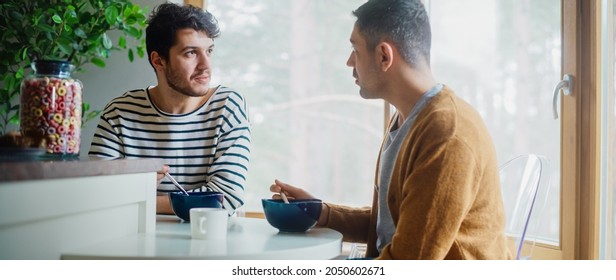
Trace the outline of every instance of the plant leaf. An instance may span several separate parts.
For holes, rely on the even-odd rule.
[[[133,62],[134,60],[134,54],[132,49],[129,49],[128,52],[128,58],[130,62]]]
[[[143,58],[145,54],[144,49],[143,47],[137,47],[136,50],[137,48],[137,53],[140,58]]]
[[[120,36],[118,42],[118,46],[122,48],[126,48],[126,40],[125,36]]]
[[[9,123],[17,125],[19,124],[19,112],[17,112],[11,116],[9,122]]]
[[[85,33],[83,29],[79,28],[77,28],[74,30],[74,34],[79,37],[84,39],[87,38],[87,34]]]
[[[7,90],[8,90],[12,89],[15,85],[16,81],[16,77],[15,77],[12,75],[6,75],[4,78],[4,83]]]
[[[137,5],[132,5],[132,10],[133,14],[137,14],[141,12],[141,7]]]
[[[53,27],[49,25],[44,23],[40,23],[39,25],[38,23],[38,28],[39,28],[43,31],[48,33],[52,33],[55,32],[55,31]]]
[[[124,28],[124,32],[132,37],[139,38],[140,32],[137,28],[130,26],[128,26],[125,30]]]
[[[69,9],[73,6],[71,6],[70,5],[64,13],[64,21],[68,24],[74,24],[79,22],[77,15],[73,7],[73,9]]]
[[[62,23],[62,19],[58,14],[54,14],[52,17],[52,19],[55,23],[59,24]]]
[[[24,68],[22,67],[20,67],[15,74],[15,78],[18,79],[20,79],[24,77]]]
[[[19,21],[23,20],[23,15],[17,12],[18,11],[11,10],[10,13],[11,16],[14,20]]]
[[[25,47],[22,52],[22,57],[21,55],[22,60],[25,60],[27,58],[28,48],[29,47]]]
[[[99,67],[104,68],[106,65],[104,60],[100,58],[96,57],[93,57],[91,60],[92,63]]]
[[[105,18],[108,24],[113,26],[116,23],[119,12],[116,6],[110,6],[105,9]]]
[[[64,36],[57,39],[57,47],[65,54],[70,55],[73,51],[72,43],[70,39]]]
[[[111,40],[106,33],[104,35],[103,33],[102,39],[103,47],[106,49],[111,49],[113,46],[113,44]]]

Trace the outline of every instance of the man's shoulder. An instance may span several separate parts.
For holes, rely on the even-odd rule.
[[[108,106],[111,105],[119,103],[123,103],[129,101],[137,101],[141,100],[143,101],[147,100],[147,91],[144,89],[134,89],[125,92],[122,94],[112,99],[108,104]]]
[[[240,119],[248,120],[248,106],[246,100],[243,95],[234,89],[222,85],[218,86],[212,100],[208,106],[208,110],[220,112],[224,112],[226,114],[233,115],[238,122],[240,122]],[[218,110],[224,106],[225,110]]]
[[[245,99],[243,95],[238,91],[230,87],[228,87],[222,85],[218,86],[214,94],[216,99],[226,98],[224,99],[241,100],[243,103]]]
[[[117,100],[125,100],[132,99],[145,100],[147,95],[147,93],[146,89],[132,89],[134,90],[130,90],[115,98],[114,101]]]
[[[107,104],[104,111],[106,112],[111,111],[129,106],[148,107],[149,102],[147,96],[147,89],[134,89],[125,92],[121,95],[114,98]]]
[[[467,102],[462,98],[458,97],[450,88],[445,87],[441,93],[434,97],[430,103],[418,118],[416,128],[424,130],[434,137],[441,137],[446,138],[470,136],[472,138],[487,136],[488,135],[484,120],[474,107]]]
[[[445,86],[440,94],[434,97],[428,106],[426,106],[424,117],[434,121],[438,121],[452,124],[453,125],[458,124],[459,121],[468,119],[472,122],[478,121],[483,122],[480,115],[472,105],[462,98],[456,95],[452,89]]]

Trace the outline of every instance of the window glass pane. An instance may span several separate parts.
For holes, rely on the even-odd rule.
[[[616,1],[608,1],[613,3],[609,7],[611,14],[609,24],[611,27],[610,39],[607,51],[610,55],[609,67],[610,79],[607,98],[607,116],[606,121],[608,129],[607,130],[607,137],[605,140],[608,146],[607,157],[607,185],[611,190],[611,223],[609,223],[611,226],[611,258],[616,260],[616,221],[614,220],[616,217],[616,197],[614,194],[616,190],[616,108],[616,42]]]
[[[383,133],[383,102],[379,100],[365,100],[360,97],[352,75],[352,69],[345,65],[350,52],[349,38],[355,20],[351,12],[361,4],[364,0],[261,0],[257,1],[223,0],[207,1],[209,10],[218,18],[221,28],[221,37],[216,40],[213,75],[216,82],[236,89],[245,95],[248,102],[252,127],[252,152],[246,191],[247,201],[245,210],[262,212],[261,199],[271,197],[269,187],[275,178],[306,188],[314,195],[325,200],[360,206],[370,205],[376,160]]]
[[[526,1],[512,0],[485,1],[480,0],[425,0],[429,9],[433,31],[432,64],[435,75],[439,81],[452,87],[456,93],[474,106],[484,118],[495,142],[500,164],[518,155],[529,153],[545,155],[550,162],[551,186],[548,203],[544,211],[539,236],[547,242],[558,244],[560,227],[559,223],[560,179],[560,121],[552,118],[552,96],[554,87],[561,78],[561,0]]]
[[[602,28],[603,32],[602,40],[603,48],[603,58],[600,60],[606,63],[602,65],[603,91],[602,104],[603,102],[602,123],[602,173],[602,204],[601,208],[602,218],[602,225],[600,253],[602,259],[616,259],[616,194],[616,152],[616,61],[616,1],[610,0],[603,0]]]

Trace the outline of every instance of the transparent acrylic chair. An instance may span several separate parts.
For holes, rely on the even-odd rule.
[[[515,157],[502,165],[499,169],[502,193],[506,217],[505,234],[514,241],[515,248],[514,253],[516,259],[530,259],[537,237],[537,233],[540,223],[540,219],[541,213],[546,204],[550,183],[549,168],[547,159],[543,156],[532,154],[528,154]]]
[[[363,243],[352,243],[351,245],[351,249],[349,254],[348,259],[361,259],[365,258],[367,248],[367,244]]]

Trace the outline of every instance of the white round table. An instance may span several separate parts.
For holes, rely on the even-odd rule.
[[[230,217],[226,241],[216,241],[192,239],[190,233],[190,224],[174,216],[157,216],[156,234],[137,234],[114,239],[94,244],[62,253],[62,259],[214,259],[218,260],[231,259],[283,259],[287,260],[298,259],[332,259],[340,256],[342,245],[342,234],[334,230],[326,228],[314,228],[304,233],[283,233],[274,228],[264,219]]]

